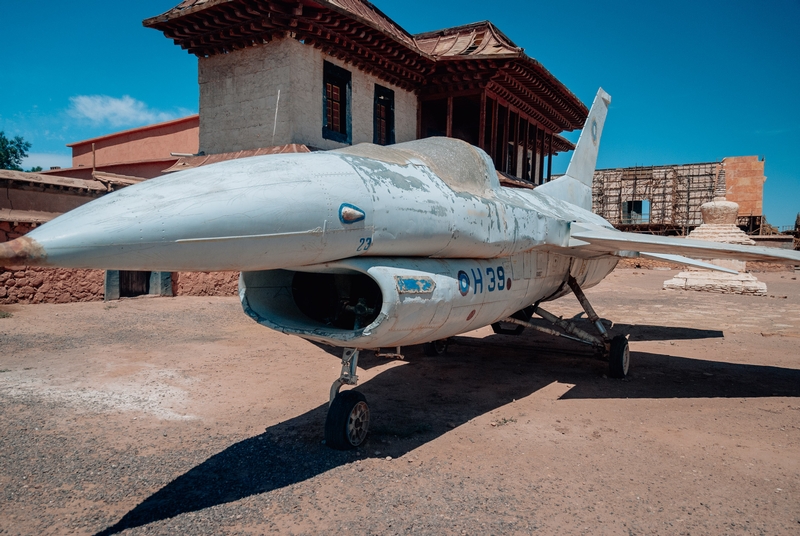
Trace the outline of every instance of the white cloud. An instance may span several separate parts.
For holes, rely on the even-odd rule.
[[[71,155],[67,154],[49,153],[29,153],[29,156],[23,159],[21,167],[26,170],[36,166],[43,168],[43,170],[48,170],[52,167],[68,168],[72,166],[72,160]]]
[[[104,95],[79,95],[70,98],[71,105],[68,111],[70,116],[81,119],[85,119],[96,125],[108,124],[113,127],[134,126],[161,122],[180,117],[181,113],[170,113],[151,109],[143,102],[126,95],[121,98],[117,98]]]

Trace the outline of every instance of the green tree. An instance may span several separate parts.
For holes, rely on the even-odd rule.
[[[20,136],[16,136],[12,139],[6,138],[4,132],[0,130],[0,169],[7,169],[11,170],[22,171],[21,164],[23,159],[28,156],[27,152],[31,147],[31,143],[26,141]]]

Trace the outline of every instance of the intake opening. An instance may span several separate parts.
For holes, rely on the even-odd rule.
[[[360,329],[372,323],[380,313],[382,302],[382,296],[378,284],[366,274],[338,274],[295,272],[292,282],[292,295],[299,310],[308,317],[325,325],[347,330],[355,330]]]

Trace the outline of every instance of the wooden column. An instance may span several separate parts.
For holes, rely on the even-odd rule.
[[[449,96],[447,99],[447,109],[446,132],[446,137],[452,137],[453,108],[453,97]]]
[[[492,158],[495,164],[497,169],[499,165],[497,158],[496,151],[497,139],[497,130],[499,107],[496,99],[492,99],[492,123],[490,133],[491,131],[490,149],[489,154]]]
[[[498,134],[501,136],[501,154],[499,155],[500,165],[500,170],[504,172],[508,172],[508,152],[507,148],[508,144],[508,129],[510,117],[510,111],[507,105],[504,113],[505,119],[503,127],[503,132]]]
[[[417,102],[417,127],[416,129],[417,133],[416,138],[421,140],[422,136],[421,128],[422,116],[422,102],[418,97]]]
[[[524,143],[523,147],[524,147],[523,161],[522,178],[526,180],[530,180],[530,172],[528,159],[529,143],[531,125],[526,119],[525,124]]]
[[[483,149],[486,150],[487,148],[485,144],[486,140],[485,139],[486,110],[487,103],[486,100],[486,94],[484,90],[481,95],[481,102],[479,124],[479,141],[478,145]],[[490,151],[486,151],[488,155],[491,154]]]
[[[537,134],[537,143],[539,147],[539,161],[538,166],[539,170],[538,179],[540,184],[543,184],[545,182],[544,171],[545,153],[544,155],[545,145],[546,131],[542,129],[543,130],[538,131],[541,132],[541,140],[538,139],[538,132]]]
[[[548,169],[547,178],[548,182],[552,179],[552,145],[553,135],[551,132],[549,136],[548,151]]]

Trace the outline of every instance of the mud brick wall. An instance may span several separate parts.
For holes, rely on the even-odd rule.
[[[104,272],[100,270],[79,270],[32,267],[2,267],[0,271],[0,304],[67,303],[71,302],[102,301],[104,296]]]
[[[12,240],[26,234],[34,228],[35,224],[29,223],[15,223],[3,221],[0,221],[0,243]]]
[[[18,266],[12,267],[0,267],[0,304],[61,303],[104,300],[104,272],[100,270],[76,270]],[[27,233],[34,228],[35,224],[22,222],[18,223],[0,222],[0,242],[10,241]]]
[[[239,272],[234,272],[227,271],[223,272],[172,272],[172,288],[174,296],[234,296],[238,294],[238,288]]]

